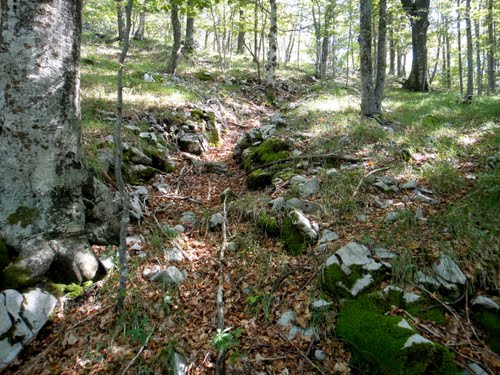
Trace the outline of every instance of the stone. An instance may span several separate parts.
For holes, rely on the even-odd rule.
[[[448,282],[463,285],[466,283],[467,279],[457,264],[447,255],[442,255],[438,260],[432,263],[431,267],[435,274],[440,278]]]
[[[474,306],[479,306],[493,310],[500,310],[500,305],[498,304],[492,299],[485,296],[480,295],[473,299],[472,304]]]
[[[101,255],[99,258],[99,259],[101,263],[108,271],[114,268],[114,263],[113,259],[106,255]]]
[[[145,73],[143,77],[144,81],[150,83],[155,82],[155,80],[153,76],[151,74]]]
[[[346,165],[341,165],[340,168],[341,171],[349,171],[357,169],[361,167],[363,165],[359,164],[348,164]]]
[[[378,196],[374,196],[374,201],[377,206],[382,209],[386,208],[392,205],[393,203],[393,201],[391,200],[383,200]]]
[[[489,375],[489,373],[484,370],[479,364],[472,362],[467,365],[466,369],[464,369],[464,374],[469,375]]]
[[[413,331],[413,329],[409,323],[408,323],[406,319],[402,319],[397,325],[398,327],[408,329]]]
[[[319,240],[319,244],[321,244],[329,242],[336,241],[339,237],[336,233],[330,230],[326,229],[324,231],[323,229],[321,236]]]
[[[420,220],[421,221],[425,219],[424,216],[424,215],[423,211],[421,207],[418,207],[415,212],[415,218],[416,220]]]
[[[172,187],[169,185],[164,183],[160,183],[158,184],[154,184],[154,187],[161,193],[167,195],[165,194],[169,194],[172,190]]]
[[[400,212],[398,211],[391,211],[387,213],[384,219],[384,223],[388,225],[393,223],[398,220],[398,219],[400,216]]]
[[[210,217],[209,224],[209,228],[212,230],[216,230],[221,228],[224,221],[224,217],[223,217],[222,213],[219,212],[214,214]]]
[[[331,168],[326,171],[326,175],[329,177],[335,175],[339,173],[337,169],[335,168]]]
[[[55,250],[50,245],[48,241],[41,239],[30,239],[23,246],[20,253],[21,260],[16,264],[20,267],[28,269],[33,277],[38,277],[46,274],[54,260],[56,255]]]
[[[294,149],[292,152],[292,156],[295,157],[300,156],[304,153],[303,152],[297,149]]]
[[[304,183],[308,181],[307,178],[301,175],[295,175],[297,176],[293,176],[290,180],[290,183],[293,184],[300,184]]]
[[[130,156],[129,158],[132,163],[137,164],[141,164],[151,166],[152,164],[152,159],[147,156],[139,149],[135,147],[131,147],[125,152],[129,152]]]
[[[415,334],[411,336],[407,339],[407,340],[403,347],[404,348],[408,348],[416,344],[427,344],[434,345],[433,342],[424,337],[419,334]]]
[[[165,255],[168,261],[175,262],[179,262],[183,261],[185,257],[184,256],[183,251],[175,247],[173,247],[165,250]]]
[[[322,299],[318,299],[312,302],[312,309],[315,310],[323,310],[328,309],[331,305],[332,307],[333,303]]]
[[[232,252],[235,252],[239,250],[239,246],[238,243],[234,242],[229,242],[227,245],[227,249]]]
[[[180,233],[184,233],[185,232],[185,228],[184,226],[179,224],[179,225],[174,226],[174,228],[173,228],[176,232]]]
[[[16,358],[23,348],[22,344],[18,342],[12,345],[7,338],[0,340],[0,369],[1,369],[10,363]]]
[[[373,277],[369,274],[365,274],[362,278],[357,280],[354,284],[350,291],[351,295],[354,297],[356,296],[368,287],[373,283]]]
[[[138,251],[143,249],[144,237],[141,235],[137,235],[135,236],[130,236],[126,237],[126,245],[132,250]]]
[[[457,289],[457,285],[453,283],[448,282],[443,279],[433,275],[428,275],[418,270],[415,276],[415,281],[420,284],[429,285],[436,288],[443,287],[448,290],[455,290]]]
[[[181,151],[187,152],[196,155],[200,155],[205,152],[209,151],[209,146],[207,138],[202,134],[193,133],[189,133],[184,135],[178,140],[178,144]]]
[[[188,373],[188,366],[184,356],[177,352],[174,352],[172,362],[172,367],[173,375],[187,375]]]
[[[183,225],[190,226],[194,226],[197,222],[197,221],[195,213],[191,212],[192,211],[188,211],[181,214],[180,221]]]
[[[12,322],[9,316],[6,305],[5,304],[5,296],[2,292],[2,294],[0,294],[0,336],[7,332],[12,326]]]
[[[57,298],[48,293],[37,288],[23,294],[24,301],[21,313],[24,319],[29,325],[35,337],[48,320],[48,318],[57,304]]]
[[[309,180],[303,183],[299,186],[299,196],[302,198],[306,198],[313,195],[317,194],[320,190],[320,184],[318,178],[315,176]]]
[[[435,205],[439,203],[438,201],[434,199],[420,193],[418,193],[413,196],[413,200],[415,200],[415,201],[427,204]]]
[[[359,222],[367,222],[367,216],[363,214],[359,214],[361,215],[357,215],[356,217]]]
[[[351,242],[337,251],[336,254],[341,259],[343,264],[349,267],[353,265],[360,265],[364,269],[369,271],[372,270],[378,270],[382,265],[381,263],[375,262],[375,260],[370,257],[370,253],[368,249],[363,245],[358,244],[354,242]]]
[[[278,319],[277,324],[281,326],[286,327],[293,323],[294,320],[295,322],[296,317],[296,315],[295,311],[291,310],[289,310],[287,311],[281,315],[282,316]]]
[[[271,123],[278,127],[285,127],[287,126],[287,122],[285,120],[281,115],[279,112],[275,113],[271,119]]]
[[[228,167],[226,163],[220,162],[208,162],[200,160],[197,160],[193,159],[191,161],[193,165],[194,166],[201,171],[205,172],[206,173],[211,173],[225,175],[228,171]]]
[[[387,192],[391,191],[390,186],[381,181],[376,181],[378,182],[373,183],[373,187],[374,186],[385,192]]]
[[[388,260],[396,258],[397,256],[396,254],[384,248],[383,248],[377,247],[379,248],[375,248],[373,252],[374,253],[373,255],[382,260]]]
[[[145,139],[149,139],[155,142],[159,140],[154,132],[141,132],[139,135],[140,138]]]
[[[288,208],[295,208],[305,213],[312,214],[317,213],[322,210],[320,209],[322,208],[320,204],[306,200],[297,198],[291,198],[286,201],[286,203],[285,207]]]
[[[279,212],[283,211],[285,208],[286,201],[284,197],[279,197],[275,199],[270,201],[269,204],[272,205],[272,211],[276,213]]]
[[[182,283],[187,277],[186,271],[182,271],[178,269],[178,268],[174,266],[170,266],[165,270],[159,272],[150,277],[151,281],[157,282],[165,284],[172,284],[174,285]]]
[[[295,209],[290,212],[289,216],[292,221],[293,225],[296,227],[312,240],[316,239],[318,235],[318,230],[317,226],[310,222],[310,220],[299,210]]]
[[[408,190],[412,189],[416,189],[417,187],[417,181],[415,180],[410,180],[400,185],[400,188],[403,189]]]
[[[336,254],[334,254],[327,258],[327,260],[325,262],[325,266],[328,267],[332,265],[339,265],[340,267],[340,262]]]
[[[276,133],[277,129],[275,125],[265,125],[260,127],[261,136],[263,140],[269,139],[269,138],[273,137]]]
[[[316,360],[320,361],[324,361],[326,359],[326,355],[324,351],[317,349],[316,349],[314,353],[314,356]]]

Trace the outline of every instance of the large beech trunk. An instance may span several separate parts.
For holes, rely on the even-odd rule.
[[[427,30],[429,25],[428,16],[430,0],[401,0],[404,9],[410,18],[412,37],[412,65],[410,74],[403,86],[407,89],[413,91],[428,91],[429,87],[427,75]]]

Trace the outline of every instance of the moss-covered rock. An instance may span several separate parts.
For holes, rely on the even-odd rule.
[[[163,155],[161,151],[156,148],[152,147],[146,147],[143,151],[152,161],[152,167],[155,168],[161,172],[170,173],[174,170],[174,166],[172,162],[164,155]]]
[[[39,280],[32,276],[31,272],[27,269],[14,264],[12,264],[4,269],[0,277],[0,287],[3,289],[14,289],[19,290],[36,285]]]
[[[125,173],[124,177],[126,182],[131,184],[136,185],[146,182],[150,180],[155,176],[158,171],[154,168],[150,166],[141,165],[137,165],[127,166],[125,169]]]
[[[281,232],[281,241],[288,252],[292,255],[299,255],[303,253],[308,247],[312,243],[312,239],[294,225],[292,219],[287,217],[283,220]]]
[[[8,250],[6,241],[2,238],[0,236],[0,271],[4,269],[10,262],[9,252]]]
[[[256,222],[257,227],[270,236],[274,237],[278,237],[281,233],[281,229],[277,218],[273,216],[266,212],[261,212],[258,216]]]
[[[34,223],[40,217],[40,213],[39,209],[20,206],[16,211],[8,216],[6,220],[8,224],[13,225],[18,225],[25,228]]]
[[[366,369],[372,374],[409,374],[413,375],[422,374],[458,374],[453,354],[444,347],[424,339],[415,332],[402,317],[386,316],[371,296],[363,296],[355,300],[348,301],[340,313],[335,330],[337,336],[344,341],[353,353],[353,359],[358,367]]]
[[[273,175],[271,171],[267,170],[257,169],[249,174],[246,179],[246,183],[247,187],[251,190],[255,190],[262,189],[270,185],[272,182]]]
[[[490,347],[495,353],[500,354],[500,312],[484,308],[480,308],[473,312],[472,317],[474,321],[477,325],[481,327],[486,334],[485,340]]]
[[[245,169],[249,170],[263,164],[270,163],[288,158],[290,155],[290,151],[291,147],[289,143],[277,137],[273,137],[266,140],[259,145],[255,147],[246,148],[242,154],[242,163]]]
[[[322,280],[322,288],[332,296],[343,297],[353,297],[349,291],[359,279],[361,279],[366,273],[361,267],[357,265],[350,267],[350,273],[346,274],[341,268],[340,264],[333,264],[324,268]]]

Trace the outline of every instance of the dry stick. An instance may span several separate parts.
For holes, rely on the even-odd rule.
[[[135,361],[140,355],[146,347],[153,332],[151,332],[147,337],[145,342],[143,346],[140,348],[138,352],[132,359],[128,364],[122,373],[122,375],[125,375]]]
[[[373,170],[366,175],[361,178],[353,193],[352,197],[355,197],[357,194],[364,180],[371,175],[376,173],[390,169],[390,167],[382,167],[384,168],[380,168]]]
[[[217,315],[217,330],[223,333],[224,329],[224,301],[223,297],[224,293],[224,285],[223,266],[225,254],[225,248],[227,244],[227,210],[226,206],[227,194],[225,194],[223,204],[223,210],[222,233],[223,237],[222,242],[220,249],[219,260],[219,283],[216,297]],[[218,352],[215,371],[216,375],[224,375],[225,371],[225,357],[226,351],[222,347]]]
[[[324,154],[320,155],[310,155],[296,156],[282,159],[272,162],[260,165],[251,169],[246,173],[248,174],[258,169],[266,169],[274,165],[291,161],[309,159],[314,160],[312,159],[326,160],[331,159],[339,161],[354,162],[364,161],[369,159],[363,158],[355,158],[343,155],[331,154]]]
[[[290,343],[302,357],[306,359],[310,364],[322,374],[325,375],[325,373],[315,364],[303,353],[302,352],[294,343],[285,336],[280,333],[279,332],[279,336],[283,339],[284,339]]]
[[[191,202],[199,204],[199,205],[203,205],[203,202],[197,200],[193,198],[186,196],[169,195],[167,194],[168,195],[164,195],[160,196],[163,198],[172,199],[184,200],[187,200]]]

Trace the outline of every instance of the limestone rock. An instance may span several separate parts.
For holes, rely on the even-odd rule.
[[[317,238],[319,229],[317,225],[312,223],[300,210],[295,210],[290,211],[289,216],[292,221],[293,225],[295,226],[302,232],[312,240],[314,240]]]
[[[317,213],[322,210],[320,209],[322,208],[320,204],[303,199],[295,198],[291,198],[286,201],[285,207],[288,208],[295,208],[305,213],[312,214]]]
[[[196,216],[193,212],[189,211],[182,213],[180,220],[180,221],[183,225],[190,226],[194,226],[197,222]]]
[[[216,213],[211,216],[209,222],[209,228],[212,230],[216,230],[221,228],[224,221],[224,217],[223,217],[222,213],[218,212],[220,213]]]
[[[486,308],[493,310],[500,310],[500,305],[497,303],[492,299],[482,295],[478,295],[472,302],[472,305],[477,306],[475,305]]]
[[[446,255],[442,255],[438,260],[432,263],[431,267],[435,274],[440,278],[446,281],[451,283],[463,285],[466,283],[467,279],[463,273],[460,268],[450,257]]]
[[[172,362],[172,367],[173,375],[187,375],[188,373],[188,366],[184,356],[177,352],[174,352]]]
[[[349,267],[353,265],[357,265],[362,266],[362,268],[368,271],[374,270],[378,270],[383,264],[377,262],[372,258],[371,258],[369,250],[363,245],[358,244],[354,242],[352,242],[338,250],[336,253],[341,259],[343,264]]]
[[[165,252],[165,256],[167,259],[168,260],[174,262],[181,262],[183,259],[184,261],[184,256],[183,252],[179,249],[175,247],[164,250],[166,251]]]
[[[319,179],[315,176],[303,183],[299,186],[299,194],[301,198],[306,198],[313,195],[317,194],[320,190],[320,186]]]
[[[38,288],[37,288],[23,294],[24,301],[21,313],[24,319],[29,325],[34,335],[36,336],[45,323],[57,304],[57,298],[46,292],[45,292]]]
[[[189,133],[184,135],[178,140],[178,144],[181,151],[187,152],[196,155],[200,155],[205,152],[209,151],[209,146],[207,138],[204,135],[195,133]]]
[[[324,231],[323,229],[321,236],[319,240],[319,244],[323,244],[329,242],[336,241],[339,237],[336,233],[330,230],[326,229]]]
[[[170,266],[165,270],[159,272],[150,277],[151,281],[157,282],[165,284],[171,284],[176,285],[182,283],[186,279],[187,275],[186,271],[182,271],[178,269],[178,268],[174,266]]]

